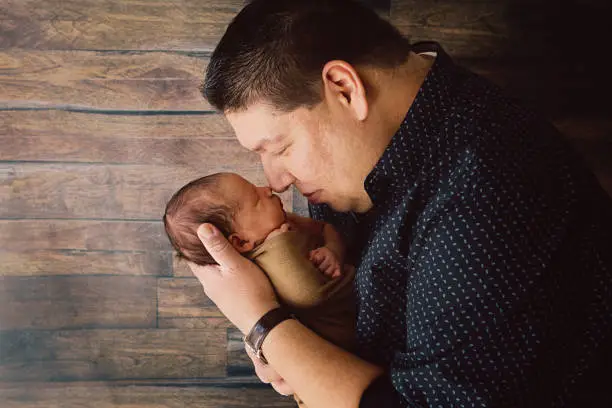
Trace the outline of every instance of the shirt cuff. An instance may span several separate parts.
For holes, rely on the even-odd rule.
[[[378,408],[383,407],[388,408],[403,407],[402,401],[405,399],[397,392],[392,384],[390,377],[385,373],[374,380],[363,393],[360,401],[359,408]]]

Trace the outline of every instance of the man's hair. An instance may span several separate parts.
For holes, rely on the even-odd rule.
[[[201,90],[205,97],[217,110],[234,112],[243,110],[258,102],[271,103],[277,110],[288,112],[302,106],[310,108],[321,102],[321,73],[325,64],[332,60],[342,60],[354,66],[368,66],[380,68],[394,68],[404,63],[410,52],[410,43],[398,30],[367,6],[355,0],[253,0],[232,20],[212,55]]]
[[[216,173],[189,182],[174,194],[167,204],[163,218],[166,233],[179,258],[185,259],[200,265],[217,264],[208,252],[197,235],[197,228],[204,223],[210,223],[217,227],[223,235],[227,237],[233,233],[233,225],[232,221],[237,204],[227,203],[219,193],[219,185],[224,173]]]

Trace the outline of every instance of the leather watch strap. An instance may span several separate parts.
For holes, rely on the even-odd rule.
[[[259,319],[244,339],[246,346],[249,347],[252,353],[265,364],[269,364],[262,353],[261,347],[265,338],[273,328],[283,321],[294,317],[295,316],[282,306],[268,311],[264,316]]]

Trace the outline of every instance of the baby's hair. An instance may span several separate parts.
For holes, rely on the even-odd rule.
[[[237,204],[228,203],[220,193],[219,187],[221,179],[226,173],[215,173],[189,182],[174,194],[167,204],[163,218],[166,233],[172,245],[176,251],[178,257],[201,265],[217,264],[202,243],[197,234],[198,227],[204,223],[210,223],[217,227],[223,235],[227,237],[233,233],[233,225],[232,220]]]

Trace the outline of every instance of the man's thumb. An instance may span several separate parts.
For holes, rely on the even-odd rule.
[[[210,224],[201,224],[197,230],[197,235],[207,250],[218,264],[228,266],[228,256],[231,260],[231,254],[228,254],[229,243],[225,237],[219,232],[217,228]]]
[[[206,242],[213,238],[216,234],[217,230],[213,225],[204,223],[206,224],[201,224],[198,228],[197,232],[198,236],[202,242]]]

